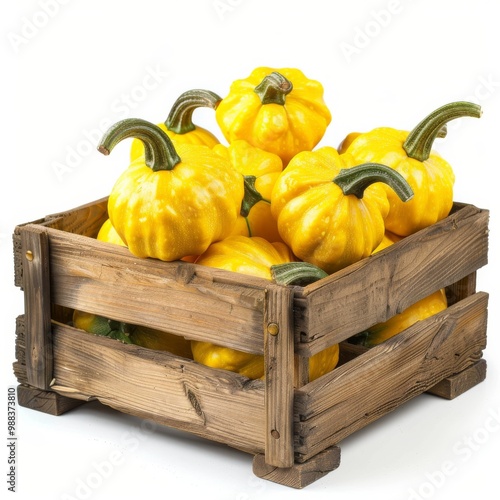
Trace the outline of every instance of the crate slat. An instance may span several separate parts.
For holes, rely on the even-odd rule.
[[[164,262],[154,259],[142,259],[134,256],[126,249],[89,238],[47,229],[51,245],[50,262],[53,302],[64,307],[90,312],[117,320],[167,331],[187,338],[222,344],[244,351],[263,354],[263,326],[266,287],[269,281],[248,276],[234,277],[234,273],[199,266],[180,261]]]
[[[107,197],[81,206],[68,211],[49,215],[29,223],[40,227],[48,227],[58,229],[62,231],[84,235],[91,237],[96,237],[97,233],[107,217]],[[26,224],[20,224],[14,229],[13,236],[14,262],[14,285],[22,288],[23,279],[22,274],[22,261],[23,257],[21,247],[21,233],[22,229]]]
[[[394,409],[406,401],[434,386],[441,380],[465,369],[479,360],[486,345],[486,333],[488,293],[478,292],[430,318],[418,322],[403,332],[339,367],[334,371],[296,391],[295,398],[295,408],[299,421],[296,426],[297,452],[303,460],[308,458],[327,446],[336,444],[349,435]]]
[[[60,230],[69,233],[73,233],[95,238],[101,226],[107,218],[107,197],[106,197],[70,210],[58,213],[47,215],[41,225],[46,227]]]
[[[120,411],[199,435],[251,453],[263,453],[265,449],[264,438],[265,419],[264,402],[264,383],[260,380],[251,381],[232,372],[210,369],[187,359],[179,358],[167,353],[124,344],[116,340],[91,335],[64,325],[54,324],[53,329],[54,357],[54,382],[51,389],[61,395],[83,400],[96,400]]]
[[[489,211],[466,205],[445,219],[402,240],[389,248],[304,288],[302,297],[297,299],[296,327],[300,333],[299,351],[310,355],[366,329],[375,324],[385,321],[414,303],[439,289],[456,282],[487,264],[488,260],[488,225]]]

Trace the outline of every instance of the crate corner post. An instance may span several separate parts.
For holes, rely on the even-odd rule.
[[[15,243],[15,264],[17,271],[21,275],[21,279],[17,284],[23,289],[25,312],[16,319],[16,350],[17,360],[14,364],[14,371],[18,380],[17,393],[19,405],[25,407],[53,415],[60,415],[84,403],[84,401],[72,399],[55,393],[50,389],[53,378],[53,366],[50,277],[49,262],[49,242],[47,233],[43,226],[28,224],[18,229],[21,245]]]

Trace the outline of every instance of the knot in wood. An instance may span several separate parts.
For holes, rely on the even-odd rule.
[[[177,282],[184,284],[190,283],[193,278],[195,274],[195,267],[190,263],[181,263],[177,268],[175,278]]]
[[[203,412],[195,394],[190,390],[187,391],[187,396],[191,404],[195,411],[198,416],[203,416]]]

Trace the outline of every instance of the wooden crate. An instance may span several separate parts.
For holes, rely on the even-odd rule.
[[[84,402],[96,399],[117,410],[214,440],[254,455],[253,470],[257,476],[296,488],[304,487],[340,465],[340,441],[424,391],[452,399],[483,380],[487,370],[481,354],[486,345],[488,293],[476,292],[476,270],[487,264],[489,211],[456,202],[449,217],[352,266],[305,287],[282,286],[265,280],[184,262],[167,262],[133,257],[125,248],[95,240],[96,233],[107,216],[106,198],[75,209],[17,226],[14,233],[15,281],[24,291],[25,309],[17,321],[15,373],[19,381],[18,394],[20,405],[58,415]],[[66,324],[73,308],[134,324],[139,324],[265,356],[265,379],[253,381],[229,371],[213,369],[174,355],[87,334]],[[447,289],[449,308],[417,324],[369,351],[350,344],[345,340],[376,323],[384,321],[443,286]],[[307,362],[312,355],[335,343],[341,344],[341,358],[337,369],[309,383]]]

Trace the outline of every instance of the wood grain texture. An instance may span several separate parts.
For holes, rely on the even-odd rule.
[[[95,238],[102,225],[108,217],[107,210],[107,197],[83,205],[73,209],[66,211],[49,215],[45,217],[43,224],[46,227],[56,229],[67,232]]]
[[[117,320],[164,330],[189,338],[220,344],[244,351],[263,354],[263,328],[265,300],[265,290],[270,281],[179,261],[170,262],[134,257],[127,249],[85,237],[47,229],[51,245],[50,262],[53,302],[61,306],[93,313]]]
[[[14,269],[14,285],[22,288],[23,280],[23,266],[22,262],[23,258],[21,244],[21,234],[22,228],[28,224],[58,229],[62,231],[84,235],[95,238],[102,224],[107,219],[107,198],[103,198],[98,200],[64,212],[49,215],[31,222],[20,224],[14,228],[13,235]]]
[[[295,410],[298,416],[296,427],[296,458],[307,459],[326,447],[336,444],[349,435],[389,412],[410,399],[434,386],[443,379],[459,372],[478,362],[486,345],[486,331],[488,294],[478,292],[430,318],[418,322],[400,334],[371,349],[321,378],[295,391]]]
[[[85,401],[65,397],[51,391],[42,390],[28,386],[19,385],[17,389],[18,403],[21,406],[52,415],[57,416],[61,415],[85,403]]]
[[[295,323],[300,342],[296,353],[311,355],[332,344],[337,343],[373,325],[384,321],[437,290],[456,282],[487,264],[488,256],[488,226],[489,212],[472,206],[465,206],[440,222],[400,241],[395,245],[315,283],[303,288],[302,298],[298,296],[295,302]]]
[[[461,300],[471,295],[476,292],[477,276],[477,272],[474,272],[453,283],[446,287],[446,291],[447,301],[448,305],[452,305]]]
[[[486,360],[482,359],[476,363],[457,374],[451,376],[444,379],[434,386],[427,390],[428,393],[450,400],[454,399],[486,379],[487,365]]]
[[[156,351],[133,345],[126,345],[116,340],[91,335],[64,325],[53,324],[54,357],[54,382],[50,389],[64,396],[82,400],[97,399],[102,403],[120,411],[176,428],[252,453],[265,453],[265,433],[264,382],[260,380],[253,381],[232,372],[212,369],[183,358],[178,358],[166,352]]]
[[[48,236],[44,229],[37,226],[27,225],[21,232],[23,263],[23,279],[25,318],[25,360],[28,384],[39,389],[48,389],[52,378],[52,352],[51,329],[51,314],[49,264],[49,253]]]
[[[265,456],[261,454],[255,456],[253,462],[253,471],[256,476],[276,483],[294,488],[300,489],[316,481],[325,475],[339,467],[340,463],[340,448],[336,446],[332,446],[303,463],[299,463],[287,468],[279,468],[266,463]]]
[[[265,459],[267,464],[282,468],[292,466],[294,462],[293,435],[294,359],[294,351],[293,318],[292,310],[293,306],[293,291],[288,288],[274,285],[270,285],[266,293],[266,311],[264,321],[264,351],[265,373],[266,436]]]

